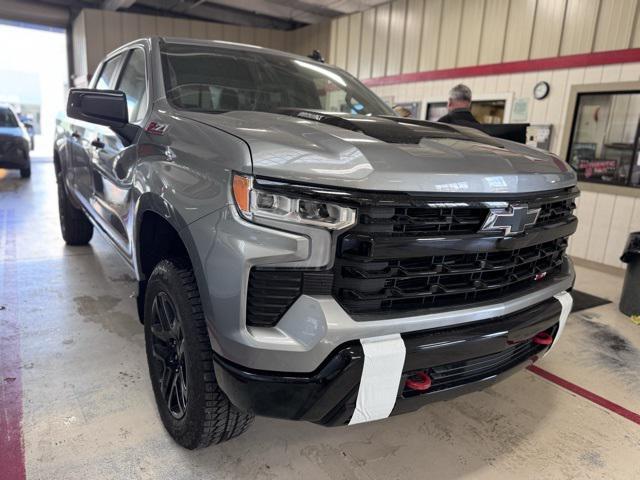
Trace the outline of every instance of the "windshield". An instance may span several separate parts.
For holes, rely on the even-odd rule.
[[[260,51],[250,51],[213,46],[201,46],[178,44],[164,44],[162,48],[162,60],[168,100],[177,108],[208,112],[221,112],[235,110],[245,110],[277,113],[287,108],[308,109],[368,115],[393,115],[393,111],[374,94],[354,78],[342,71],[310,59],[306,60]]]
[[[0,107],[0,127],[17,127],[18,125],[17,121],[13,113],[10,109],[6,108]]]

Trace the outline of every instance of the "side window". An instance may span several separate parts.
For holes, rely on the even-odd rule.
[[[119,84],[117,89],[123,91],[126,95],[128,107],[129,121],[135,123],[143,119],[146,113],[147,105],[147,96],[148,94],[146,86],[145,65],[145,56],[143,51],[138,48],[134,48],[129,57],[120,79]]]
[[[101,71],[98,80],[97,80],[95,88],[99,90],[105,90],[110,89],[111,83],[116,71],[122,55],[117,55],[119,56],[114,57],[106,62]]]

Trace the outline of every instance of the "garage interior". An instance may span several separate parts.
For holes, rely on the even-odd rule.
[[[27,102],[25,90],[16,91],[21,71],[0,76],[0,103],[36,116],[39,125],[31,158],[31,178],[21,178],[19,171],[0,168],[0,480],[37,479],[109,479],[274,478],[345,479],[438,478],[446,479],[547,478],[640,479],[640,311],[621,313],[619,306],[628,265],[621,260],[630,236],[640,228],[640,0],[623,0],[180,0],[0,0],[0,29],[20,29],[15,38],[20,45],[38,45],[25,40],[44,31],[64,37],[66,50],[58,55],[65,68],[63,100],[70,87],[86,87],[106,54],[134,39],[151,36],[191,38],[250,44],[306,56],[316,50],[331,64],[348,71],[399,112],[401,107],[417,120],[436,120],[447,111],[448,90],[462,82],[473,91],[472,113],[485,124],[528,124],[526,143],[553,153],[577,171],[580,197],[576,200],[578,225],[567,250],[576,268],[575,291],[586,294],[586,308],[576,309],[578,294],[560,342],[548,356],[489,388],[376,422],[331,428],[308,423],[257,417],[249,432],[226,443],[191,452],[177,445],[164,429],[157,412],[145,355],[144,326],[138,321],[136,277],[100,233],[86,246],[66,246],[60,233],[52,141],[59,113],[43,106],[53,74],[40,73]],[[29,64],[28,51],[6,47],[0,58],[25,57],[11,64]]]

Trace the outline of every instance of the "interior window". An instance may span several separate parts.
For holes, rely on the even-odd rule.
[[[470,110],[473,115],[480,123],[487,124],[501,124],[504,122],[505,108],[506,100],[481,100],[472,102]],[[447,102],[430,102],[427,107],[426,120],[432,121],[436,121],[440,118],[448,113]]]
[[[147,101],[147,94],[145,70],[145,56],[143,51],[139,48],[135,48],[129,57],[126,65],[124,69],[117,88],[126,94],[129,118],[129,123],[135,123],[141,121],[144,117],[146,113]]]
[[[96,89],[101,90],[106,90],[110,89],[111,82],[115,73],[121,57],[121,55],[118,55],[107,61],[101,71],[95,87]]]
[[[637,141],[640,118],[640,92],[622,92],[618,93],[579,94],[578,102],[568,160],[577,172],[580,180],[585,181],[637,186],[640,182],[640,158]]]

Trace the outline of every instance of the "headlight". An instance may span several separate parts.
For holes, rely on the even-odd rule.
[[[233,179],[233,194],[236,206],[243,217],[248,220],[259,218],[316,226],[332,230],[338,230],[353,225],[356,219],[356,211],[350,208],[312,199],[298,198],[254,188],[253,177],[244,175],[234,174]]]

